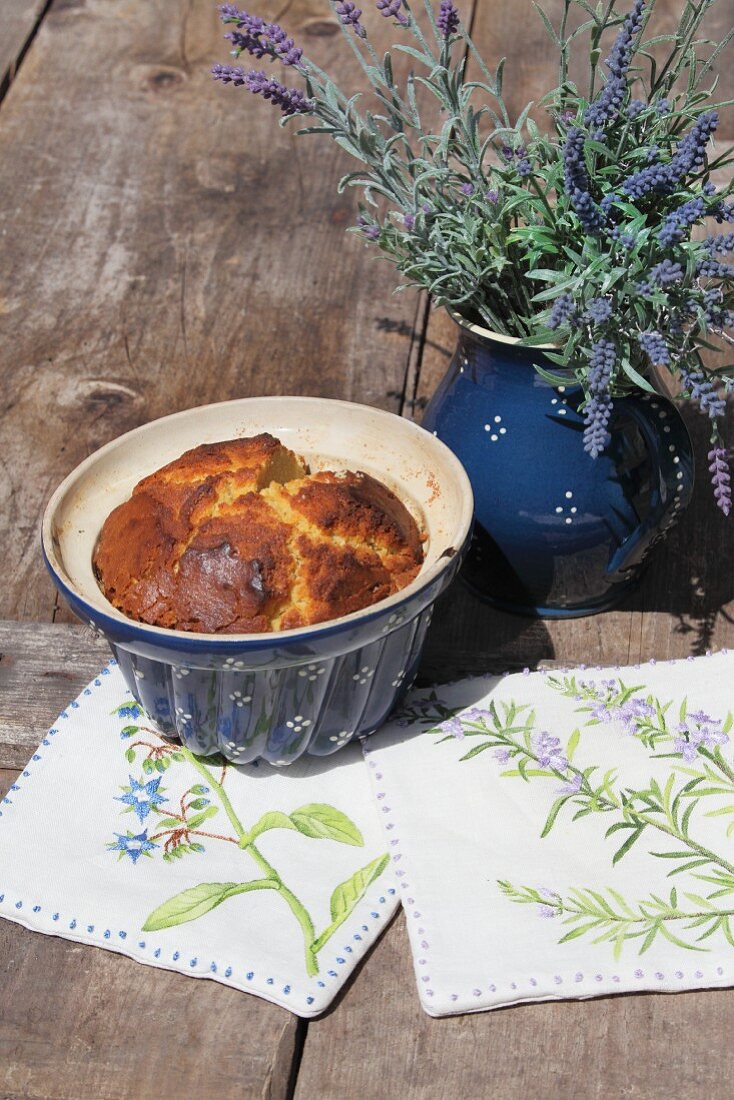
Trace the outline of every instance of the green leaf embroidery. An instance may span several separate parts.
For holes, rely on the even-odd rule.
[[[369,887],[383,872],[389,861],[389,856],[384,854],[356,872],[347,880],[336,887],[332,895],[330,906],[332,922],[314,942],[312,950],[317,954],[338,928],[351,914]]]
[[[332,895],[330,906],[332,920],[341,922],[347,918],[364,894],[366,890],[382,873],[387,865],[389,859],[388,855],[384,854],[356,872],[347,880],[336,887]]]
[[[148,917],[142,927],[144,931],[157,931],[192,921],[204,915],[234,895],[260,889],[277,888],[277,884],[270,880],[259,879],[246,883],[229,882],[225,883],[203,883],[176,894],[154,910]]]
[[[277,829],[286,829],[293,830],[297,828],[295,824],[287,814],[279,811],[271,811],[264,814],[256,823],[251,830],[249,836],[249,840],[254,839],[266,831]]]
[[[363,846],[364,840],[360,830],[344,813],[331,806],[324,804],[308,804],[292,812],[290,817],[297,830],[307,836],[318,839],[331,839],[350,845]]]

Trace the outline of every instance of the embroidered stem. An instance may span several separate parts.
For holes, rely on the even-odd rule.
[[[283,882],[277,871],[265,858],[256,846],[248,830],[243,826],[222,785],[205,765],[189,749],[182,745],[180,751],[220,799],[223,808],[237,835],[239,847],[250,855],[285,900],[302,929],[304,940],[306,970],[310,978],[320,972],[314,951],[315,927],[305,907],[297,897]]]

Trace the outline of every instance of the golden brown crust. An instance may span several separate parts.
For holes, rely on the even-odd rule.
[[[139,482],[129,500],[115,509],[105,522],[94,554],[93,567],[107,598],[126,615],[137,620],[174,629],[212,633],[245,633],[296,628],[335,618],[370,605],[403,587],[416,576],[423,558],[420,536],[415,521],[393,493],[369,475],[349,472],[308,474],[301,460],[269,434],[197,447]]]

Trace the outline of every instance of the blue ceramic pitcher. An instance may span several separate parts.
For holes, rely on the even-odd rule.
[[[604,453],[594,460],[583,448],[582,388],[576,385],[551,387],[535,370],[535,364],[558,370],[543,352],[455,318],[459,328],[458,346],[448,371],[427,408],[422,424],[456,452],[468,474],[475,494],[476,526],[472,545],[462,575],[476,593],[502,609],[556,618],[587,615],[614,605],[637,581],[650,549],[675,522],[690,498],[693,486],[693,458],[690,436],[674,405],[662,396],[642,394],[616,399],[609,427],[612,440]]]

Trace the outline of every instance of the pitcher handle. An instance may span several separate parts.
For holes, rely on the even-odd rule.
[[[646,443],[652,466],[653,490],[648,513],[611,556],[605,574],[613,580],[624,580],[626,572],[639,565],[650,548],[673,524],[678,513],[690,501],[694,483],[694,467],[691,441],[685,424],[675,408],[667,399],[646,397],[627,402],[623,399],[616,402],[611,424],[622,415],[629,416],[639,428]]]

